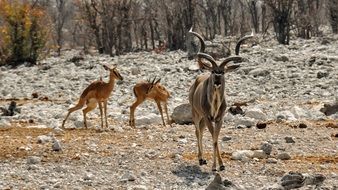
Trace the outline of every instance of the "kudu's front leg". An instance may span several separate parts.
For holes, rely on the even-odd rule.
[[[219,148],[218,143],[218,139],[219,135],[222,125],[222,119],[220,120],[215,122],[215,125],[213,137],[214,153],[215,155],[215,151],[216,149],[216,153],[218,160],[219,166],[219,170],[221,171],[225,170],[225,165],[224,167],[222,159],[221,157]],[[214,162],[216,161],[215,159]]]

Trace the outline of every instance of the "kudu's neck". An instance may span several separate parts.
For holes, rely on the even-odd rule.
[[[220,99],[221,103],[224,99],[224,83],[223,83],[218,87],[217,88],[214,84],[214,80],[213,82],[211,74],[208,79],[206,81],[205,88],[207,88],[207,98],[210,103],[214,100],[216,94],[217,95],[218,95]]]

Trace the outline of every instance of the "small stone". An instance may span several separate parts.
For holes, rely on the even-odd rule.
[[[87,181],[92,180],[93,180],[94,175],[91,173],[86,173],[84,177],[83,176],[83,180]]]
[[[133,186],[132,189],[133,190],[148,190],[148,188],[144,185],[135,185],[137,186]]]
[[[263,159],[267,158],[267,154],[262,150],[254,150],[253,157],[254,158]]]
[[[305,125],[307,124],[301,123],[297,126],[300,128],[307,128],[309,126]]]
[[[263,150],[265,154],[270,155],[272,151],[272,145],[270,143],[266,142],[264,142],[261,146],[261,150]]]
[[[284,111],[277,113],[276,117],[277,121],[286,120],[295,121],[296,119],[294,115],[294,114],[289,111]]]
[[[291,158],[291,156],[287,153],[281,153],[277,155],[277,159],[284,160],[290,160]]]
[[[304,177],[301,173],[295,172],[289,172],[289,173],[283,176],[281,180],[281,185],[286,189],[293,189],[302,187],[304,184]]]
[[[29,156],[27,159],[27,164],[39,164],[41,162],[41,158],[36,156]]]
[[[243,125],[238,125],[237,124],[236,129],[244,129],[248,127],[244,125]]]
[[[34,99],[39,97],[38,93],[37,92],[33,92],[35,93],[32,93],[32,98]]]
[[[137,75],[141,73],[140,69],[135,67],[130,69],[132,70],[131,71],[132,75]]]
[[[289,61],[289,58],[287,56],[283,55],[279,56],[276,56],[274,59],[275,61],[280,62],[285,62]]]
[[[317,74],[317,78],[319,79],[328,77],[329,75],[330,74],[326,71],[319,71]]]
[[[267,117],[265,113],[263,113],[260,109],[256,108],[254,108],[249,110],[248,109],[245,113],[245,116],[259,120],[266,120]]]
[[[229,112],[233,115],[237,115],[238,114],[243,115],[244,113],[244,112],[240,106],[232,106],[229,108]]]
[[[123,174],[121,178],[120,179],[121,182],[134,181],[136,180],[136,178],[134,174],[132,172],[128,171],[124,174]]]
[[[44,144],[53,140],[52,139],[50,136],[43,135],[41,135],[37,137],[37,143]]]
[[[0,127],[10,127],[11,125],[11,123],[4,119],[0,119]]]
[[[267,126],[267,124],[262,122],[258,122],[256,125],[257,128],[260,129],[265,129]]]
[[[61,151],[62,149],[61,145],[59,141],[60,140],[55,140],[52,146],[52,150],[55,151]]]
[[[286,144],[287,143],[295,143],[294,139],[292,138],[294,137],[285,137]]]
[[[264,77],[270,74],[270,71],[267,69],[257,68],[255,69],[250,71],[249,74],[250,75],[254,76],[255,77],[260,77],[258,76]]]
[[[230,141],[232,138],[229,136],[224,136],[222,139],[222,141]]]
[[[124,132],[124,128],[123,130],[122,126],[113,126],[113,129],[115,132],[122,133]]]
[[[268,158],[266,161],[266,163],[274,164],[278,162],[277,159],[273,158]]]
[[[254,120],[255,119],[249,118],[239,118],[234,121],[237,126],[239,125],[243,125],[247,127],[251,127],[255,125],[256,124]]]
[[[233,151],[231,158],[231,159],[236,160],[245,160],[247,158],[252,158],[254,153],[253,151],[249,150],[238,150],[234,152]]]

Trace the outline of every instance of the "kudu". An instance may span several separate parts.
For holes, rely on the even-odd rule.
[[[135,127],[135,118],[134,114],[135,110],[137,107],[139,105],[147,99],[151,99],[155,101],[160,112],[163,124],[165,127],[165,123],[161,104],[163,102],[164,109],[167,117],[167,123],[171,123],[169,118],[167,105],[168,103],[168,99],[170,96],[169,92],[168,92],[164,86],[160,84],[160,79],[156,80],[156,76],[152,81],[148,80],[149,81],[143,81],[136,84],[133,89],[134,94],[136,98],[136,101],[130,107],[130,118],[129,122],[130,126]]]
[[[227,64],[232,61],[240,61],[243,59],[238,56],[233,56],[225,58],[220,65],[217,65],[215,59],[210,55],[203,53],[205,46],[205,44],[202,36],[191,30],[189,32],[198,37],[201,43],[201,46],[197,56],[199,60],[205,59],[209,61],[212,65],[203,64],[203,68],[209,70],[210,73],[197,76],[189,91],[189,101],[192,107],[192,118],[195,125],[195,131],[197,139],[199,164],[203,165],[208,163],[203,158],[203,151],[202,142],[203,132],[207,126],[213,138],[213,161],[212,170],[216,171],[216,158],[217,156],[220,171],[225,169],[220,153],[218,142],[218,137],[221,129],[226,108],[226,104],[224,92],[225,86],[225,79],[224,74],[238,67],[239,66],[227,67]]]
[[[75,111],[80,109],[86,104],[87,108],[83,109],[84,123],[85,128],[87,128],[86,115],[89,112],[96,108],[96,107],[98,103],[100,111],[101,119],[101,126],[103,129],[103,112],[104,110],[105,122],[106,126],[108,129],[107,114],[107,103],[111,93],[114,88],[115,82],[116,79],[121,80],[123,80],[123,78],[117,70],[116,67],[111,68],[107,67],[109,66],[103,65],[104,69],[110,71],[110,75],[109,82],[107,83],[102,80],[102,78],[100,78],[100,80],[92,82],[83,92],[80,97],[79,101],[76,106],[73,107],[68,110],[68,113],[62,124],[62,128],[64,128],[65,123],[71,113]],[[103,111],[102,109],[103,106]]]

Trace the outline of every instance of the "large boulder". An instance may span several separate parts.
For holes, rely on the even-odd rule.
[[[178,106],[174,109],[174,110],[171,116],[172,119],[174,123],[179,124],[191,124],[193,122],[192,119],[192,113],[191,111],[192,109],[190,104],[182,104]]]

